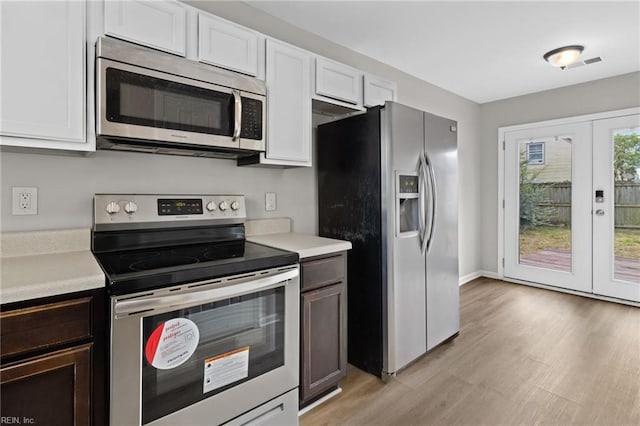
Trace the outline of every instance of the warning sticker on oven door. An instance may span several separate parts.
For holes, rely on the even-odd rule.
[[[163,370],[175,368],[188,360],[195,351],[199,342],[199,330],[196,324],[191,320],[184,318],[173,318],[159,325],[152,333],[147,340],[145,347],[145,355],[147,360],[153,367]]]
[[[204,363],[204,375],[203,394],[234,382],[248,377],[249,353],[249,348],[248,346],[210,358],[206,359]]]

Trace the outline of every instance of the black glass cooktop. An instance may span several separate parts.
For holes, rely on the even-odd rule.
[[[190,282],[194,282],[293,264],[299,261],[297,253],[281,250],[242,240],[227,242],[221,242],[173,247],[164,247],[101,253],[94,253],[107,277],[107,287],[110,294],[118,295]]]

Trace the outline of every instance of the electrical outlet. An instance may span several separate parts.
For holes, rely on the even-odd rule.
[[[265,210],[268,211],[275,211],[276,209],[276,193],[274,192],[269,192],[265,193]]]
[[[38,189],[35,187],[12,187],[12,215],[37,215],[37,198]]]
[[[29,192],[23,192],[19,193],[19,209],[22,210],[30,210],[31,208],[31,193]]]

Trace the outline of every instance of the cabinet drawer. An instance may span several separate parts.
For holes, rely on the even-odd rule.
[[[0,354],[3,358],[70,342],[77,341],[91,337],[91,311],[92,297],[67,301],[14,310],[0,313],[0,336],[2,343],[0,350]]]
[[[343,254],[340,255],[308,261],[301,264],[302,277],[301,282],[301,290],[305,291],[342,281],[345,275],[345,259]]]

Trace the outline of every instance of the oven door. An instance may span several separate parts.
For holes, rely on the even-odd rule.
[[[299,284],[297,266],[267,271],[205,283],[196,283],[135,295],[112,297],[110,422],[114,425],[169,424],[221,424],[298,387],[299,329]]]
[[[164,142],[212,147],[258,150],[264,151],[264,96],[241,92],[225,87],[102,58],[98,58],[96,68],[98,75],[98,83],[96,88],[97,134],[102,137]]]

